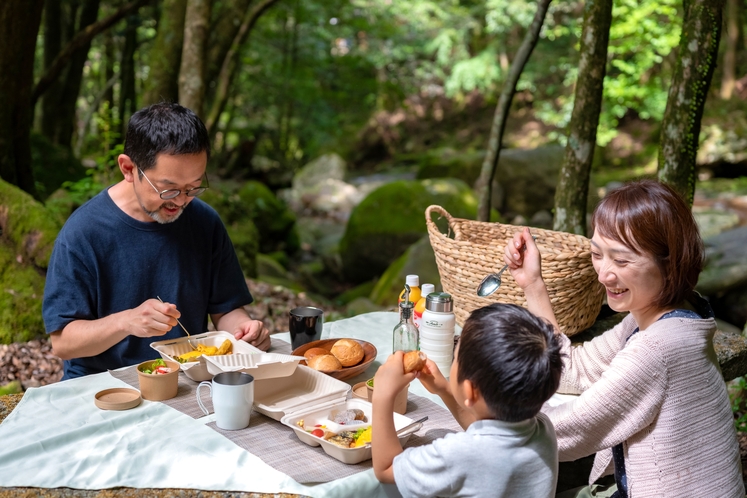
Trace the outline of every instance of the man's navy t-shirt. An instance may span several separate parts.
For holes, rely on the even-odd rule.
[[[192,201],[176,221],[166,224],[136,221],[120,209],[105,190],[75,211],[67,221],[56,240],[46,278],[43,313],[47,334],[61,330],[72,321],[99,319],[124,310],[135,308],[147,300],[160,296],[164,301],[175,304],[181,313],[180,320],[192,334],[206,332],[208,314],[228,312],[253,302],[231,242],[217,213],[208,205],[196,198]],[[178,325],[164,336],[148,338],[129,336],[100,355],[64,361],[64,379],[100,372],[158,358],[158,353],[150,347],[151,342],[184,336]]]

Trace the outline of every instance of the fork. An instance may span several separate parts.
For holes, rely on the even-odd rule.
[[[187,341],[189,345],[193,348],[193,350],[199,349],[195,347],[191,342],[191,335],[179,320],[177,318],[177,321],[178,325],[182,328],[187,335]],[[163,303],[165,302],[159,297],[161,296],[157,296],[158,299]]]

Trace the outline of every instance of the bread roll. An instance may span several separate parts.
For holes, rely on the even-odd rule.
[[[306,351],[303,355],[306,359],[306,361],[310,360],[312,357],[320,355],[330,354],[330,351],[323,348],[318,347],[314,347]]]
[[[343,367],[340,362],[334,355],[330,354],[324,354],[322,355],[313,356],[311,359],[307,361],[308,366],[316,370],[323,371],[332,371],[339,370]]]
[[[410,351],[405,353],[403,358],[404,372],[409,373],[415,371],[419,371],[423,369],[425,365],[427,357],[423,352],[419,351]]]
[[[364,357],[364,351],[362,346],[356,340],[350,339],[340,339],[334,343],[330,351],[340,362],[343,367],[348,367],[356,365],[361,362]]]

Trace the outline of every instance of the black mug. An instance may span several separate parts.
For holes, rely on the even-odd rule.
[[[289,314],[289,328],[291,339],[291,343],[293,350],[303,345],[313,341],[320,340],[323,327],[323,310],[313,307],[298,307],[291,310]]]

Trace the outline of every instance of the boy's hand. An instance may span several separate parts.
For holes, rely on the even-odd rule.
[[[411,382],[416,376],[416,372],[404,373],[403,359],[404,353],[401,351],[395,351],[377,371],[374,378],[374,399],[389,399],[393,401],[394,397]]]
[[[449,381],[445,378],[436,365],[432,360],[427,359],[425,368],[418,374],[418,378],[422,384],[429,392],[440,396],[443,394],[450,394]]]

